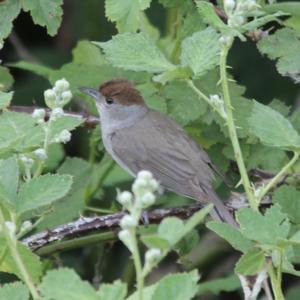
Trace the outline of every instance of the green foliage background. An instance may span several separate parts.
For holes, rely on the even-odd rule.
[[[220,34],[208,24],[224,32],[227,30],[224,24],[212,14],[206,1],[197,11],[192,1],[161,0],[152,2],[148,0],[64,1],[63,10],[59,8],[63,1],[40,1],[26,0],[21,4],[17,1],[4,1],[0,7],[0,16],[16,17],[21,7],[23,11],[14,22],[14,31],[1,51],[0,79],[3,91],[14,90],[13,105],[44,105],[42,92],[62,77],[69,80],[74,97],[66,109],[83,110],[96,114],[94,103],[77,90],[81,86],[97,87],[101,82],[117,77],[125,77],[134,81],[149,106],[169,115],[179,123],[204,147],[221,170],[236,184],[240,176],[231,162],[235,158],[224,121],[203,102],[183,78],[192,77],[197,88],[207,95],[221,94],[218,69],[220,49],[217,44]],[[274,27],[273,34],[258,42],[235,40],[228,59],[230,77],[237,81],[229,83],[235,120],[247,171],[257,168],[276,173],[288,163],[291,151],[299,148],[300,117],[298,100],[300,59],[299,54],[300,32],[299,25],[300,5],[297,1],[285,7],[283,2],[266,7],[266,12],[273,13],[280,11],[293,14],[281,26],[274,16],[268,16],[266,28]],[[288,300],[300,294],[294,287],[298,282],[299,271],[295,268],[299,262],[299,184],[293,177],[286,186],[282,186],[273,193],[275,205],[263,216],[249,208],[241,210],[237,215],[241,227],[241,231],[213,222],[206,224],[210,231],[202,227],[198,229],[201,239],[194,230],[183,240],[178,249],[181,265],[175,264],[176,259],[171,254],[148,282],[154,282],[154,277],[167,273],[169,269],[188,272],[196,267],[202,274],[201,283],[197,285],[198,275],[194,272],[177,274],[171,279],[166,278],[147,291],[155,299],[165,299],[160,293],[170,283],[188,291],[182,297],[191,298],[194,290],[208,299],[228,299],[241,299],[240,284],[233,272],[246,275],[254,275],[265,267],[267,253],[273,256],[275,266],[296,277],[284,276],[284,286]],[[34,230],[39,231],[74,220],[82,213],[91,214],[88,207],[116,213],[120,208],[115,202],[116,188],[129,189],[132,179],[105,154],[100,138],[100,128],[89,130],[79,127],[81,120],[66,117],[53,123],[53,137],[63,129],[75,130],[70,143],[63,147],[59,144],[51,144],[45,171],[57,172],[54,177],[43,175],[25,184],[18,190],[20,170],[14,158],[0,162],[0,188],[8,182],[15,182],[8,191],[3,192],[6,206],[20,214],[20,222],[51,208]],[[134,270],[127,251],[120,243],[99,243],[52,256],[42,262],[34,259],[36,282],[43,271],[58,265],[73,268],[81,277],[93,283],[100,278],[107,283],[120,278],[127,283],[130,293],[134,288]],[[29,116],[6,111],[2,113],[0,121],[0,156],[5,159],[16,153],[27,152],[40,144],[44,137]],[[78,290],[71,291],[78,295],[89,295],[89,299],[98,299],[101,289],[97,292],[69,269],[51,270],[44,278],[41,289],[44,294],[60,299],[61,281],[68,277]],[[169,207],[190,204],[189,200],[168,193],[159,200],[158,206]],[[9,35],[11,23],[6,18],[0,18],[0,38]],[[219,194],[226,198],[230,191],[219,179],[216,184]],[[9,256],[0,270],[6,272],[16,269]],[[122,300],[126,294],[126,286],[116,281],[115,286]],[[20,252],[29,262],[33,255],[20,243]],[[11,284],[0,292],[8,298],[14,290]],[[5,107],[11,94],[0,98],[0,107]],[[245,32],[259,25],[247,23],[240,31]],[[225,241],[218,238],[213,232],[225,239],[237,250],[243,253],[241,257]],[[12,277],[2,273],[0,282],[11,282]],[[21,286],[17,289],[25,299],[27,291]],[[16,45],[16,37],[24,44],[25,50]],[[46,27],[48,34],[57,36],[49,38],[44,27],[34,26],[33,22]],[[36,194],[35,184],[45,192]],[[294,166],[293,172],[299,172],[299,163]],[[62,12],[64,12],[62,24],[58,30]],[[27,200],[35,197],[34,206]],[[140,27],[145,32],[135,33]],[[145,232],[153,233],[151,226]],[[56,17],[49,20],[48,13]],[[241,186],[235,191],[243,192]],[[231,292],[220,294],[221,290]],[[133,295],[128,299],[138,299]]]

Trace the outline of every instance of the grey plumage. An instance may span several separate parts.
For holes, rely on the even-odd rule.
[[[227,222],[233,225],[235,222],[233,218],[227,210],[212,188],[213,172],[214,166],[205,151],[198,146],[177,123],[160,113],[149,109],[147,113],[133,126],[117,130],[111,133],[107,138],[113,150],[112,156],[123,165],[130,169],[131,173],[136,174],[141,170],[146,170],[150,171],[163,187],[176,193],[205,203],[213,202],[216,208],[212,213],[213,218]],[[164,145],[160,148],[158,145]]]

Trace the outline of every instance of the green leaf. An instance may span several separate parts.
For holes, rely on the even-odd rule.
[[[12,76],[9,71],[9,69],[0,65],[0,91],[7,91],[12,85],[14,81],[13,77]],[[1,7],[1,2],[0,5]],[[1,31],[1,26],[0,29]],[[0,21],[1,23],[1,19]]]
[[[272,198],[274,203],[278,203],[280,206],[282,211],[287,214],[290,220],[295,223],[298,224],[300,223],[300,193],[295,187],[291,186],[281,186],[280,188],[275,191]]]
[[[152,83],[148,82],[147,83],[138,85],[137,88],[139,90],[143,97],[147,105],[148,106],[152,109],[157,110],[163,113],[167,113],[167,105],[165,99],[162,98],[159,94],[159,92]]]
[[[262,244],[271,245],[276,245],[279,239],[285,239],[288,235],[290,229],[290,225],[284,213],[282,213],[279,205],[274,205],[266,211],[264,215],[249,208],[245,208],[240,210],[237,214],[237,218],[241,226],[241,231],[244,236],[251,240],[256,241]]]
[[[167,241],[168,241],[169,245],[172,246],[176,244],[181,238],[184,226],[184,225],[183,221],[175,217],[170,217],[163,219],[158,228],[158,236]]]
[[[13,92],[5,93],[0,91],[0,110],[7,108],[9,106],[13,96]]]
[[[71,189],[67,195],[59,201],[52,204],[52,208],[51,212],[44,216],[42,220],[37,227],[38,232],[39,231],[56,226],[58,224],[63,224],[69,222],[78,217],[83,210],[85,206],[84,195],[86,189],[94,175],[92,167],[88,162],[82,159],[74,157],[74,158],[67,157],[63,164],[62,164],[58,170],[58,173],[61,174],[71,175],[73,179],[73,183]],[[99,167],[97,164],[94,168]]]
[[[296,80],[300,71],[300,54],[298,50],[300,46],[300,41],[295,33],[292,29],[285,28],[278,30],[274,35],[270,35],[259,41],[257,45],[260,52],[267,55],[271,59],[278,59],[276,65],[279,73],[284,76],[290,76]]]
[[[19,242],[17,242],[17,250],[27,270],[35,283],[38,283],[40,278],[42,274],[42,264],[40,261],[38,256],[33,253],[25,246]],[[5,239],[2,235],[0,238],[0,255],[2,259],[0,266],[0,272],[12,273],[16,275],[24,281],[24,279],[16,263],[15,259],[10,252],[7,244]]]
[[[97,46],[90,42],[86,40],[82,40],[77,43],[76,47],[72,50],[73,59],[73,63],[77,64],[94,65],[98,65],[98,66],[102,65],[106,63],[105,59],[100,50]]]
[[[63,12],[61,6],[63,4],[63,0],[23,0],[22,3],[24,11],[30,11],[32,18],[34,23],[46,27],[49,35],[54,36],[57,32],[61,22]]]
[[[5,111],[0,116],[0,158],[2,153],[9,152],[16,153],[25,152],[29,148],[34,146],[38,146],[43,139],[43,130],[39,127],[35,126],[34,121],[30,114]]]
[[[288,1],[287,2],[275,3],[270,4],[263,7],[263,10],[269,13],[275,13],[279,11],[283,11],[282,12],[291,14],[291,15],[300,17],[300,3]]]
[[[203,101],[200,100],[193,90],[188,86],[186,82],[182,81],[173,81],[161,89],[161,95],[168,99],[169,114],[171,118],[172,118],[182,125],[185,126],[194,121],[198,119],[202,116],[207,112],[207,104]]]
[[[219,41],[220,35],[212,28],[209,27],[204,30],[195,33],[190,37],[183,40],[182,45],[181,62],[183,66],[189,66],[192,70],[195,76],[198,77],[204,74],[211,69],[218,65],[220,53],[220,45]]]
[[[197,5],[199,15],[200,13],[201,20],[202,18],[204,22],[213,27],[222,31],[227,30],[227,31],[230,30],[227,26],[219,17],[216,13],[214,5],[212,3],[201,1],[197,1],[196,3]]]
[[[211,221],[206,224],[207,227],[223,238],[231,244],[235,249],[239,250],[244,253],[248,251],[253,248],[253,244],[250,240],[243,236],[241,232],[237,229],[233,227],[228,224],[219,222]]]
[[[189,273],[171,274],[166,276],[158,282],[154,293],[151,299],[160,300],[164,300],[168,299],[177,300],[188,300],[193,298],[196,294],[198,289],[197,287],[197,283],[199,279],[198,271],[193,271]]]
[[[94,42],[95,44],[103,49],[106,59],[111,62],[113,66],[129,70],[137,71],[162,72],[173,69],[175,66],[170,63],[149,37],[149,36],[142,32],[140,33],[126,33],[115,35],[109,42]]]
[[[261,169],[273,172],[277,172],[278,171],[283,167],[287,160],[287,156],[285,151],[281,149],[269,147],[265,146],[261,144],[253,144],[255,145],[251,145],[249,156],[246,162],[247,166],[247,169],[250,170],[256,168],[261,168]]]
[[[44,297],[55,300],[99,300],[99,296],[97,296],[96,292],[91,285],[87,282],[80,279],[80,278],[73,270],[65,268],[59,268],[61,269],[48,271],[43,279],[40,289]]]
[[[167,250],[170,248],[169,245],[169,241],[164,238],[159,237],[158,235],[154,234],[148,235],[146,234],[141,236],[141,241],[149,248],[158,248],[163,250]]]
[[[255,135],[260,139],[262,143],[268,146],[278,147],[286,149],[292,149],[300,147],[300,137],[297,132],[293,127],[289,120],[285,118],[278,112],[267,106],[261,104],[257,102],[254,102],[253,110],[249,119],[248,120],[251,132]]]
[[[0,4],[0,42],[7,37],[10,33],[12,29],[13,25],[13,21],[18,15],[20,11],[20,2],[18,1],[13,1],[10,0],[6,1],[1,1]]]
[[[3,285],[0,289],[0,299],[6,300],[4,299],[15,300],[29,300],[29,292],[26,286],[20,282],[16,282],[12,283]]]
[[[23,184],[20,189],[17,206],[17,210],[20,214],[30,210],[34,210],[40,207],[44,206],[49,205],[53,202],[63,197],[67,194],[71,187],[72,181],[72,177],[68,175],[47,174],[35,178],[30,181]]]
[[[290,117],[291,118],[289,118],[292,124],[297,131],[299,135],[300,133],[300,108],[299,108],[297,109],[296,109]]]
[[[242,255],[237,263],[235,267],[235,272],[242,275],[249,276],[255,275],[259,273],[264,267],[266,263],[265,258],[263,251],[259,250],[255,250]]]
[[[193,11],[195,12],[188,13],[183,20],[183,24],[178,29],[178,36],[179,36],[181,40],[187,37],[192,35],[195,32],[205,29],[206,25],[199,19],[199,15],[197,11]]]
[[[11,158],[4,160],[0,161],[0,200],[4,200],[9,206],[15,207],[17,199],[17,192],[19,181],[19,168],[15,157],[11,157]]]
[[[222,291],[229,292],[234,291],[240,288],[241,287],[240,282],[237,276],[235,275],[231,275],[231,276],[223,278],[207,281],[198,285],[198,291],[197,295],[201,295],[210,292],[216,295],[220,294]]]
[[[119,280],[115,280],[112,284],[101,284],[100,289],[97,293],[99,296],[99,300],[103,299],[104,300],[121,300],[125,299],[127,292],[127,285]]]
[[[134,32],[140,28],[140,16],[141,12],[150,6],[151,0],[122,0],[121,2],[117,0],[105,0],[105,13],[107,18],[112,21],[116,23],[117,28],[119,32],[127,32],[125,31]]]
[[[8,64],[10,65],[9,66],[23,70],[31,71],[32,72],[43,77],[44,77],[48,78],[54,70],[53,70],[50,68],[40,64],[36,63],[29,62],[25,61],[18,61],[20,62]]]
[[[277,99],[275,99],[271,101],[268,106],[282,114],[285,118],[286,117],[289,115],[291,108],[292,107],[288,106],[283,102]]]

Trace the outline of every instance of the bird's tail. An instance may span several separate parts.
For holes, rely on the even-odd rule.
[[[228,210],[220,199],[215,193],[216,192],[212,192],[209,196],[210,200],[214,205],[214,206],[210,213],[211,216],[215,221],[219,221],[227,223],[235,227],[239,227],[237,222],[232,215]]]

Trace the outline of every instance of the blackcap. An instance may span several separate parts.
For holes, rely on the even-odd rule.
[[[163,114],[147,107],[141,95],[132,82],[126,79],[115,79],[103,83],[98,90],[90,88],[80,88],[81,91],[93,97],[96,101],[96,105],[100,118],[103,143],[107,151],[118,164],[128,172],[134,176],[141,170],[149,170],[163,187],[180,195],[194,199],[203,203],[213,202],[214,207],[210,215],[216,220],[223,221],[236,226],[236,222],[212,188],[213,172],[217,170],[205,151],[175,122]]]

